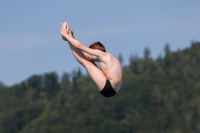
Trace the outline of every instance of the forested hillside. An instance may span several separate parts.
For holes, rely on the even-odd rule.
[[[124,80],[122,88],[114,97],[110,98],[103,97],[97,90],[95,85],[88,75],[83,75],[80,70],[74,70],[71,74],[65,73],[60,78],[55,72],[38,75],[34,75],[22,82],[11,87],[7,87],[0,83],[0,133],[199,133],[200,131],[200,42],[193,42],[190,48],[188,48],[174,52],[170,51],[169,45],[164,46],[165,56],[153,60],[150,56],[150,52],[148,48],[145,49],[143,58],[140,58],[135,55],[131,56],[129,65],[124,66]],[[121,55],[119,60],[123,61]]]

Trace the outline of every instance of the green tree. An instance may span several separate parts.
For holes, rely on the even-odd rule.
[[[167,43],[164,48],[165,54],[167,56],[171,53],[169,44]]]
[[[29,87],[32,88],[36,89],[38,93],[41,91],[42,91],[43,85],[43,81],[42,76],[38,75],[34,75],[30,77],[27,81]]]
[[[144,52],[144,59],[146,60],[150,58],[150,53],[151,53],[149,48],[147,47],[145,47]]]
[[[59,85],[58,78],[57,74],[54,72],[46,74],[44,76],[44,89],[47,93],[47,95],[49,99],[53,98],[56,94],[56,93],[59,89]]]
[[[62,89],[67,89],[69,87],[70,83],[69,78],[69,74],[65,73],[62,75],[61,82],[60,84]]]
[[[0,87],[3,87],[4,85],[0,80]]]
[[[123,64],[124,59],[121,53],[118,55],[118,59],[121,64]]]
[[[139,74],[140,73],[139,66],[139,57],[138,59],[137,55],[131,55],[129,61],[130,66],[129,64],[129,66],[130,70],[136,74]]]

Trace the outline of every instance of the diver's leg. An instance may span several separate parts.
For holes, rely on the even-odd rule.
[[[90,76],[97,86],[99,91],[101,91],[105,85],[106,81],[106,78],[102,71],[96,66],[92,63],[94,62],[89,61],[82,52],[81,50],[77,49],[71,45],[70,45],[72,52],[76,60],[84,67],[85,67],[85,68]]]
[[[104,87],[107,79],[103,73],[98,67],[94,65],[94,63],[88,60],[86,56],[85,58],[85,56],[80,49],[75,48],[74,46],[69,43],[70,47],[75,58],[83,67],[85,67],[88,73],[97,86],[99,91],[101,91]],[[73,35],[73,31],[72,33],[71,30],[69,34],[74,37]]]
[[[86,59],[83,63],[83,65],[86,69],[88,73],[97,86],[99,91],[102,91],[105,85],[107,79],[106,77],[100,69],[91,62],[87,60]]]

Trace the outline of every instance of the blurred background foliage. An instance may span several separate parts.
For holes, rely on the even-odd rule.
[[[200,131],[200,42],[192,42],[190,48],[179,50],[171,53],[169,43],[164,46],[165,56],[160,56],[156,59],[152,59],[150,55],[151,53],[147,46],[144,50],[144,57],[140,58],[136,55],[131,55],[129,65],[123,65],[124,72],[124,77],[123,86],[116,96],[109,98],[104,97],[98,92],[94,83],[88,75],[83,75],[80,69],[75,70],[71,73],[65,73],[60,77],[54,72],[48,73],[41,75],[33,75],[26,80],[18,84],[9,87],[0,82],[0,133],[199,133]],[[119,61],[123,64],[123,55],[119,53]]]

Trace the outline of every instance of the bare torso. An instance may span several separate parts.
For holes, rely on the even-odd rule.
[[[102,91],[104,85],[105,79],[105,78],[110,81],[112,86],[115,90],[117,92],[118,92],[122,84],[122,80],[123,72],[122,67],[119,61],[113,56],[109,53],[103,52],[100,50],[96,49],[92,49],[87,47],[82,44],[77,40],[74,38],[73,33],[70,29],[67,23],[65,22],[63,23],[62,24],[60,34],[61,34],[66,42],[66,39],[69,43],[72,50],[73,54],[80,64],[84,66],[87,70],[89,74],[98,87],[99,91]],[[99,61],[100,66],[100,70],[95,67],[94,66],[94,61],[89,59],[95,59],[93,60]],[[87,55],[88,53],[91,57],[88,58]],[[95,58],[91,58],[92,56],[96,56]]]
[[[103,72],[107,79],[111,82],[112,86],[115,90],[117,92],[118,92],[122,84],[123,80],[123,71],[122,67],[120,63],[114,56],[109,53],[105,53],[107,54],[101,59],[100,60],[99,62],[101,71]]]

